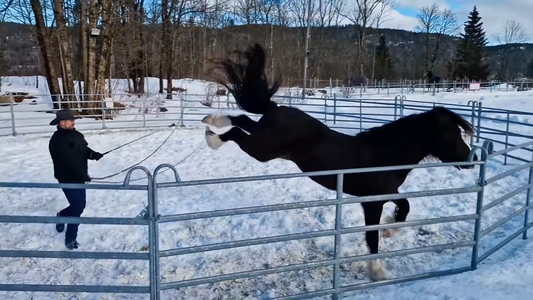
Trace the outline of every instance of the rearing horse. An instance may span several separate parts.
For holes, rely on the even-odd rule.
[[[238,106],[243,110],[251,113],[264,115],[257,122],[244,115],[236,115],[207,116],[201,121],[217,128],[234,126],[224,134],[217,134],[206,128],[206,141],[210,148],[217,149],[230,140],[234,142],[246,153],[260,162],[266,162],[273,159],[280,158],[293,161],[303,172],[416,164],[430,155],[444,162],[458,162],[467,161],[470,151],[468,144],[462,139],[461,128],[471,136],[474,132],[473,127],[460,116],[443,107],[437,107],[424,113],[407,116],[379,127],[351,136],[330,129],[326,125],[297,108],[280,105],[271,100],[279,87],[279,82],[274,82],[273,86],[269,86],[265,72],[265,53],[262,47],[257,44],[243,52],[238,51],[239,59],[237,63],[229,59],[219,60],[214,67],[222,73],[214,73],[216,81],[226,87],[233,95]],[[355,174],[345,174],[343,192],[355,196],[363,196],[398,193],[398,189],[404,182],[411,169],[404,170]],[[362,202],[366,225],[379,225],[384,203],[389,201]],[[387,222],[404,222],[411,208],[407,199],[393,200],[396,206],[393,216],[387,216]],[[372,280],[382,280],[386,278],[386,274],[378,259],[368,262],[368,272]],[[366,231],[366,241],[371,254],[378,253],[379,239],[379,230]],[[336,190],[336,175],[309,177],[315,182],[330,190]],[[398,230],[386,229],[383,233],[383,237],[392,237]],[[471,168],[474,166],[464,166],[459,168]]]

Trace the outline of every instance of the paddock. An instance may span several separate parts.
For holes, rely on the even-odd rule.
[[[262,164],[242,154],[236,144],[230,143],[215,153],[205,146],[201,117],[214,112],[237,112],[230,98],[217,97],[212,107],[201,106],[204,96],[183,94],[177,101],[165,100],[166,114],[134,113],[135,107],[123,113],[125,118],[97,121],[81,120],[79,127],[93,149],[107,150],[156,130],[153,135],[90,165],[91,176],[106,179],[96,180],[88,186],[88,207],[80,220],[80,251],[64,251],[63,242],[51,224],[61,220],[52,216],[66,204],[58,184],[54,182],[47,150],[50,128],[36,124],[47,124],[52,115],[28,111],[28,107],[12,107],[13,113],[1,139],[0,183],[2,236],[7,238],[0,251],[3,281],[0,285],[2,299],[69,299],[75,295],[79,299],[279,299],[377,298],[402,288],[415,293],[401,283],[472,271],[470,277],[499,262],[492,257],[507,250],[497,251],[512,241],[512,249],[531,248],[531,242],[518,242],[515,237],[525,238],[533,223],[528,219],[532,147],[530,118],[533,114],[483,105],[483,101],[470,100],[459,103],[410,100],[400,94],[394,98],[345,99],[335,95],[319,98],[278,97],[278,101],[299,107],[334,129],[354,133],[441,104],[459,113],[475,126],[477,134],[472,141],[473,149],[482,158],[472,170],[457,170],[450,164],[427,162],[416,166],[397,196],[411,199],[411,212],[406,223],[372,226],[376,229],[401,227],[400,233],[391,239],[380,239],[380,254],[368,255],[364,240],[365,227],[360,202],[382,199],[377,197],[351,197],[326,190],[311,181],[290,162],[277,160]],[[371,283],[364,273],[365,260],[380,258],[391,279]],[[153,152],[152,156],[135,169],[109,178],[105,177],[140,161]],[[394,208],[391,202],[385,206],[382,220]],[[342,180],[344,171],[330,171]],[[167,128],[171,121],[179,125],[177,129]],[[418,286],[439,284],[425,280]],[[373,171],[357,169],[349,172]]]

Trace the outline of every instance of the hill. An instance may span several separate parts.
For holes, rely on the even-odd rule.
[[[194,26],[181,28],[176,35],[174,49],[176,54],[173,78],[205,78],[206,65],[210,57],[220,55],[251,42],[260,42],[270,49],[271,29],[273,50],[269,55],[274,61],[274,74],[281,73],[285,84],[297,84],[301,82],[304,59],[305,28],[273,26],[267,25],[245,25],[220,28],[210,28]],[[356,53],[357,27],[351,25],[334,27],[312,28],[310,43],[309,77],[315,77],[325,80],[332,78],[343,79],[353,75],[357,67]],[[369,29],[367,40],[367,64],[364,71],[370,78],[372,71],[372,56],[380,35],[385,34],[395,67],[395,78],[420,79],[424,72],[424,55],[425,35],[411,31],[391,29]],[[0,38],[3,57],[0,61],[1,75],[18,76],[44,74],[41,61],[40,49],[34,34],[34,26],[13,23],[0,23]],[[524,76],[527,63],[533,59],[533,44],[510,44],[486,47],[486,54],[494,76],[498,75],[503,56],[508,57],[507,78]],[[147,59],[143,64],[146,76],[158,77],[159,73],[161,38],[160,27],[145,25],[143,29],[143,44],[137,50],[142,51]],[[133,50],[125,34],[114,39],[114,67],[110,75],[115,78],[125,78],[131,65],[127,57]],[[443,78],[447,77],[446,63],[453,54],[457,38],[450,36],[440,36],[441,44],[433,72]],[[81,73],[75,65],[80,65],[79,44],[76,28],[71,28],[71,34],[74,51],[74,74],[76,78]],[[438,35],[431,35],[430,39],[435,40]],[[56,62],[59,64],[59,54]]]

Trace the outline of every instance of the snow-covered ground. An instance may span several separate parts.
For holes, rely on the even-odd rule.
[[[533,274],[529,266],[533,260],[533,243],[517,239],[482,263],[478,270],[457,275],[360,291],[349,294],[349,299],[415,299],[525,299],[533,293]],[[334,228],[335,207],[323,207],[160,224],[161,250],[198,245]],[[198,105],[186,128],[176,129],[168,142],[142,165],[152,170],[161,163],[175,164],[182,180],[189,180],[300,172],[293,163],[281,159],[261,164],[245,154],[231,142],[215,152],[205,146],[203,129],[194,125],[207,113],[219,111],[218,107],[207,109]],[[333,198],[335,194],[322,188],[307,178],[290,179],[161,189],[158,194],[160,211],[163,215]],[[333,258],[333,238],[328,237],[188,255],[161,259],[161,276],[167,282]],[[115,260],[27,259],[1,258],[1,283],[48,284],[148,285],[148,262]],[[331,267],[316,270],[293,272],[172,290],[162,292],[162,299],[264,299],[331,287]],[[0,137],[0,182],[55,182],[47,149],[50,132],[30,135]],[[80,225],[79,238],[82,251],[143,252],[147,244],[148,228],[104,225]],[[401,233],[390,239],[380,239],[381,252],[469,240],[473,240],[473,221],[419,226],[402,229]],[[48,190],[2,188],[0,192],[0,208],[5,215],[53,215],[67,205],[61,190]],[[381,260],[391,278],[470,265],[471,247]],[[57,234],[53,225],[21,224],[0,224],[0,234],[4,239],[0,249],[41,250],[64,250],[63,235]],[[409,100],[462,104],[482,99],[483,106],[533,112],[533,92],[475,92],[406,95]],[[133,192],[88,190],[88,204],[83,217],[133,217],[146,206],[146,192]],[[148,138],[111,153],[99,162],[89,162],[91,177],[104,177],[140,161],[157,148],[173,129],[162,128]],[[431,168],[414,170],[401,188],[401,192],[473,186],[480,170],[477,166],[474,170],[458,170],[454,168]],[[412,198],[409,220],[423,219],[475,213],[476,194]],[[80,127],[93,150],[106,151],[150,132],[136,129],[98,131],[95,120],[82,119]],[[0,292],[0,299],[148,299],[148,295]],[[527,183],[528,169],[486,186],[485,205]],[[484,213],[482,230],[522,207],[526,201],[524,191]],[[523,226],[523,217],[517,217],[481,239],[480,255]],[[333,124],[333,116],[324,114],[325,100],[331,113],[332,100],[306,99],[304,109],[316,111],[315,117],[324,118],[329,125],[352,127],[359,125],[340,119]],[[392,113],[394,100],[381,100],[384,104],[377,108],[372,104],[350,101],[336,107],[336,113],[356,113],[359,105],[366,105],[363,112]],[[364,262],[342,265],[342,285],[368,282]],[[348,234],[343,236],[343,256],[354,256],[368,253],[363,234]],[[346,205],[343,211],[343,226],[348,227],[364,225],[361,205]],[[518,163],[510,159],[508,167],[501,164],[501,157],[489,161],[487,178],[503,172]],[[53,116],[45,113],[23,111],[23,104],[17,106],[19,118],[41,116],[41,128],[45,128]],[[185,81],[189,93],[202,94],[207,82]],[[533,130],[529,126],[513,124],[510,131],[532,136]],[[496,121],[482,121],[483,126],[506,130],[506,124]],[[515,119],[528,124],[533,124],[528,115],[514,114]],[[172,180],[172,173],[167,171],[158,176],[158,182]],[[176,118],[160,114],[161,124],[175,122]],[[529,159],[531,152],[516,151],[516,156]],[[393,204],[387,204],[382,218],[392,212]],[[0,126],[6,115],[5,107],[0,107]],[[512,137],[509,142],[520,143],[529,139]],[[40,97],[45,110],[51,108],[44,97]],[[506,118],[505,113],[493,112],[492,117]],[[10,87],[19,91],[24,85],[13,83]],[[124,173],[107,180],[122,181]],[[38,125],[34,120],[25,124],[31,129]],[[133,178],[142,177],[141,172],[135,172]],[[138,118],[138,116],[120,116],[116,118]],[[491,135],[501,141],[505,136]],[[368,96],[370,100],[384,97]],[[406,109],[405,114],[417,112]]]

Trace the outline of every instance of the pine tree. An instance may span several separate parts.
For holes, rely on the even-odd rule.
[[[390,53],[389,47],[387,45],[386,40],[384,35],[380,35],[379,42],[376,48],[376,69],[375,78],[379,80],[388,79],[393,78],[394,74],[394,69],[392,59]]]
[[[526,74],[527,77],[533,77],[533,60],[532,60],[528,63],[527,67]]]
[[[449,62],[448,67],[449,74],[454,78],[468,79],[473,80],[486,80],[490,73],[489,67],[485,60],[485,55],[484,48],[487,42],[483,28],[482,29],[483,23],[475,5],[474,8],[470,13],[464,25],[464,33],[461,33],[461,39],[457,47],[455,57]]]

